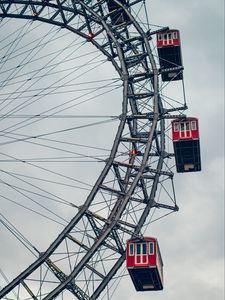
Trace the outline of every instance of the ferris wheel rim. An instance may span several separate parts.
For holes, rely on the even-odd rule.
[[[126,119],[126,106],[128,90],[128,75],[121,48],[109,27],[102,19],[101,22],[106,27],[105,29],[108,35],[113,39],[118,51],[121,64],[122,72],[117,66],[114,59],[112,57],[111,61],[117,70],[120,70],[120,76],[124,83],[124,91],[123,99],[124,103],[123,105],[124,111],[121,115],[119,128],[117,132],[114,145],[111,152],[110,158],[102,172],[102,178],[110,167],[115,157],[117,147],[122,134]],[[154,124],[148,138],[148,145],[145,152],[141,169],[139,170],[139,174],[131,189],[131,194],[144,170],[148,154],[153,136],[158,120],[159,113],[158,108],[159,101],[158,96],[158,69],[156,68],[149,44],[148,38],[137,22],[130,13],[119,1],[115,0],[115,2],[123,8],[129,16],[132,22],[140,32],[143,38],[150,57],[151,63],[153,63],[154,92],[155,106],[155,110],[153,114],[153,119],[152,124]],[[45,253],[42,253],[40,257],[28,268],[17,277],[17,282],[13,281],[8,287],[7,291],[4,288],[0,293],[3,297],[7,292],[13,288],[27,276],[33,272],[37,267],[44,263],[58,245],[78,221],[85,213],[88,210],[91,196],[90,195],[79,212],[63,231],[62,231],[60,235],[50,246]],[[145,220],[147,214],[147,210],[136,228],[135,234],[138,234]],[[94,195],[102,179],[98,179],[91,193]],[[125,206],[125,203],[117,217],[117,218],[111,228],[115,226],[122,211]],[[158,165],[158,172],[160,173],[163,156],[160,156],[160,161]],[[91,41],[100,51],[101,49],[94,40]],[[61,283],[60,289],[64,289],[67,283],[65,280],[63,287]],[[24,1],[15,0],[14,3],[24,3]],[[68,277],[68,282],[73,278],[74,274]],[[54,295],[48,295],[45,299],[50,299]],[[155,184],[156,186],[158,180],[156,176]],[[82,5],[86,5],[81,2],[83,1],[78,1]],[[39,20],[39,18],[35,15],[35,19]],[[132,196],[129,194],[127,199]],[[11,1],[3,1],[6,3]],[[161,125],[163,128],[163,120]],[[108,235],[111,230],[109,228]],[[87,38],[87,35],[82,37]],[[102,51],[105,54],[104,48]],[[14,16],[8,16],[11,18]],[[98,242],[100,245],[101,241]],[[150,208],[150,204],[148,208]]]

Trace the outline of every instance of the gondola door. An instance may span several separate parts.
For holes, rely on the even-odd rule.
[[[181,122],[180,125],[180,138],[183,139],[190,138],[192,137],[191,134],[190,122],[188,121],[184,121],[186,122]]]
[[[163,46],[169,46],[173,45],[172,33],[167,33],[163,34]]]
[[[135,265],[147,265],[148,263],[148,256],[147,247],[147,243],[136,243],[135,246]]]

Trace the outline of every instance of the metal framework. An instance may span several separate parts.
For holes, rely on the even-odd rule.
[[[123,22],[113,22],[112,15],[115,11],[109,11],[107,0],[0,0],[0,18],[20,18],[49,23],[69,30],[89,41],[103,53],[114,66],[123,82],[123,89],[122,110],[119,124],[111,152],[100,175],[85,202],[80,208],[78,212],[44,253],[40,253],[39,257],[10,283],[0,291],[0,299],[7,299],[16,292],[19,299],[54,299],[66,292],[71,300],[71,294],[78,299],[96,299],[110,283],[125,260],[125,242],[128,238],[141,235],[141,230],[152,208],[160,208],[174,211],[178,210],[173,187],[173,173],[165,161],[174,154],[167,153],[165,143],[165,118],[171,118],[170,113],[183,108],[167,109],[163,107],[159,91],[159,71],[149,43],[154,32],[144,32],[132,13],[136,6],[142,4],[143,0],[134,0],[124,1],[114,0],[118,13],[126,17]],[[156,200],[157,187],[167,185],[172,188],[169,197],[171,204],[164,199]],[[72,271],[68,265],[68,258],[74,262]],[[48,285],[48,276],[55,279]],[[117,153],[124,153],[123,157]],[[106,205],[102,206],[103,201]]]

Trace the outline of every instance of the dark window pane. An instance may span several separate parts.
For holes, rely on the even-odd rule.
[[[155,243],[151,242],[149,244],[149,254],[154,254],[154,244]]]
[[[130,244],[129,247],[129,255],[134,255],[134,244]]]
[[[196,130],[196,121],[192,121],[192,130]]]
[[[184,124],[185,123],[181,122],[181,131],[184,131]]]
[[[140,244],[136,244],[136,254],[139,255],[140,255],[141,251],[140,252],[141,246],[140,248],[141,245]]]
[[[142,246],[142,254],[147,254],[147,247],[146,243],[143,243]]]
[[[180,123],[176,122],[174,124],[174,130],[175,132],[179,131],[179,124]]]

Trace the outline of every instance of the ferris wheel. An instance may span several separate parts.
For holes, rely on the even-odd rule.
[[[0,8],[1,47],[0,51],[1,123],[1,200],[2,204],[1,219],[3,242],[0,256],[5,258],[0,267],[1,299],[110,299],[122,275],[121,270],[126,259],[127,241],[143,241],[147,226],[152,222],[178,210],[173,181],[175,166],[178,172],[197,171],[201,169],[197,118],[186,118],[184,112],[187,108],[184,94],[183,75],[179,32],[165,27],[149,27],[144,0],[13,0],[1,0]],[[130,251],[140,248],[143,253],[145,247],[139,242],[138,246]],[[173,98],[172,90],[174,85],[178,94]],[[171,122],[173,118],[173,136],[171,139]],[[154,240],[148,239],[149,245],[153,245]]]

